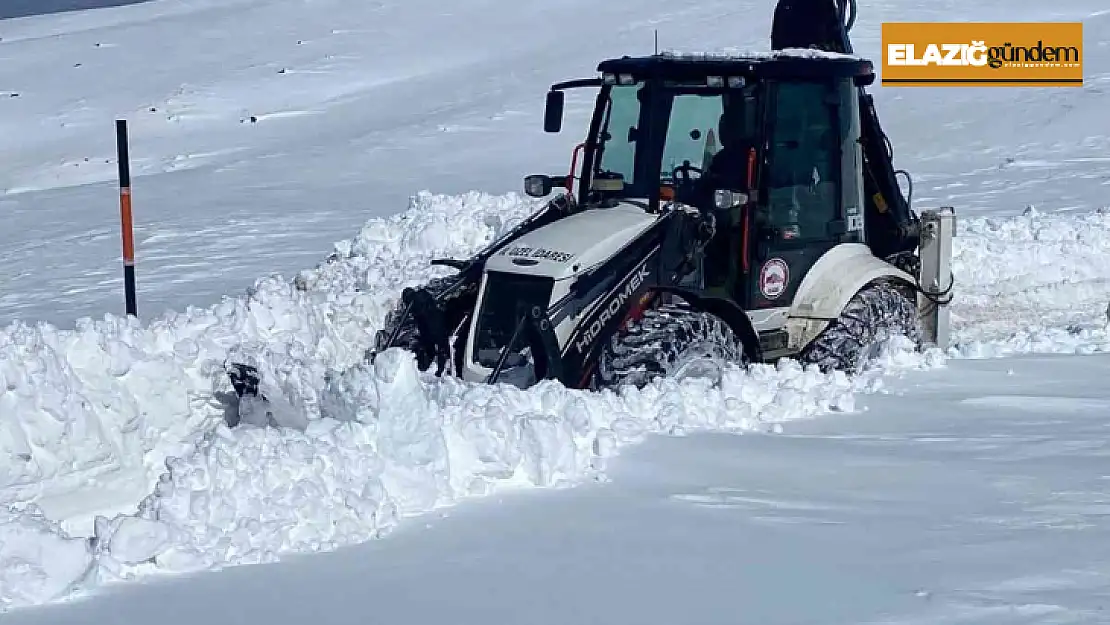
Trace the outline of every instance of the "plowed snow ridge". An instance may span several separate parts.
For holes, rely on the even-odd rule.
[[[192,309],[139,325],[111,317],[69,330],[17,324],[0,331],[0,499],[7,507],[0,529],[0,607],[12,607],[54,600],[108,581],[156,572],[175,572],[273,560],[286,553],[322,550],[379,536],[404,517],[504,487],[560,486],[599,476],[614,450],[649,433],[679,434],[693,429],[774,431],[783,421],[854,408],[853,393],[880,390],[882,371],[855,379],[803,370],[790,363],[729,374],[719,389],[665,380],[644,390],[590,395],[547,384],[527,391],[467,384],[420,375],[408,355],[395,351],[371,366],[358,365],[400,288],[446,271],[427,267],[432,257],[466,255],[536,209],[539,203],[513,195],[440,196],[424,193],[401,215],[371,221],[319,267],[289,280],[279,277],[261,279],[247,295],[205,310]],[[1105,315],[1110,274],[1110,214],[1096,213],[961,219],[955,251],[954,357],[996,356],[1013,353],[1110,351]],[[227,428],[222,425],[231,389],[221,366],[230,355],[259,362],[275,393],[289,404],[292,428]],[[893,351],[884,372],[941,365],[941,353],[911,354]]]

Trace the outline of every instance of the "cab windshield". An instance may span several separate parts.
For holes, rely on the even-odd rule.
[[[753,88],[725,90],[699,86],[679,87],[654,83],[636,83],[628,85],[613,85],[609,88],[599,140],[600,158],[596,160],[595,175],[608,176],[619,175],[624,183],[623,197],[651,198],[658,194],[660,185],[671,185],[686,174],[685,167],[690,167],[689,175],[693,180],[704,174],[721,151],[746,151],[756,130]],[[744,167],[725,167],[729,175],[742,176]]]

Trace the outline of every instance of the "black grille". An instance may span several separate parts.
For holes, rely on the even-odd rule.
[[[486,367],[495,366],[503,349],[509,342],[520,318],[536,305],[546,312],[553,287],[553,280],[549,278],[496,272],[488,272],[486,287],[477,321],[474,345],[474,362]],[[525,347],[519,338],[514,353]],[[511,357],[507,363],[510,367],[514,364]]]

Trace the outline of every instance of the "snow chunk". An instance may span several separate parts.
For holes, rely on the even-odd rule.
[[[151,561],[170,546],[170,534],[169,527],[160,522],[139,517],[119,517],[110,522],[102,517],[97,520],[97,535],[99,543],[103,545],[100,552],[108,554],[116,561],[122,564],[138,564]]]
[[[5,609],[34,605],[58,599],[79,587],[93,570],[94,559],[85,540],[70,537],[56,523],[52,522],[34,505],[22,509],[12,506],[0,507],[0,608]]]

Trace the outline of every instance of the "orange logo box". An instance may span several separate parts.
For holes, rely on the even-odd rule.
[[[885,86],[964,86],[1081,87],[1083,83],[1083,39],[1082,22],[1017,23],[898,23],[882,23],[882,49],[881,84]]]

